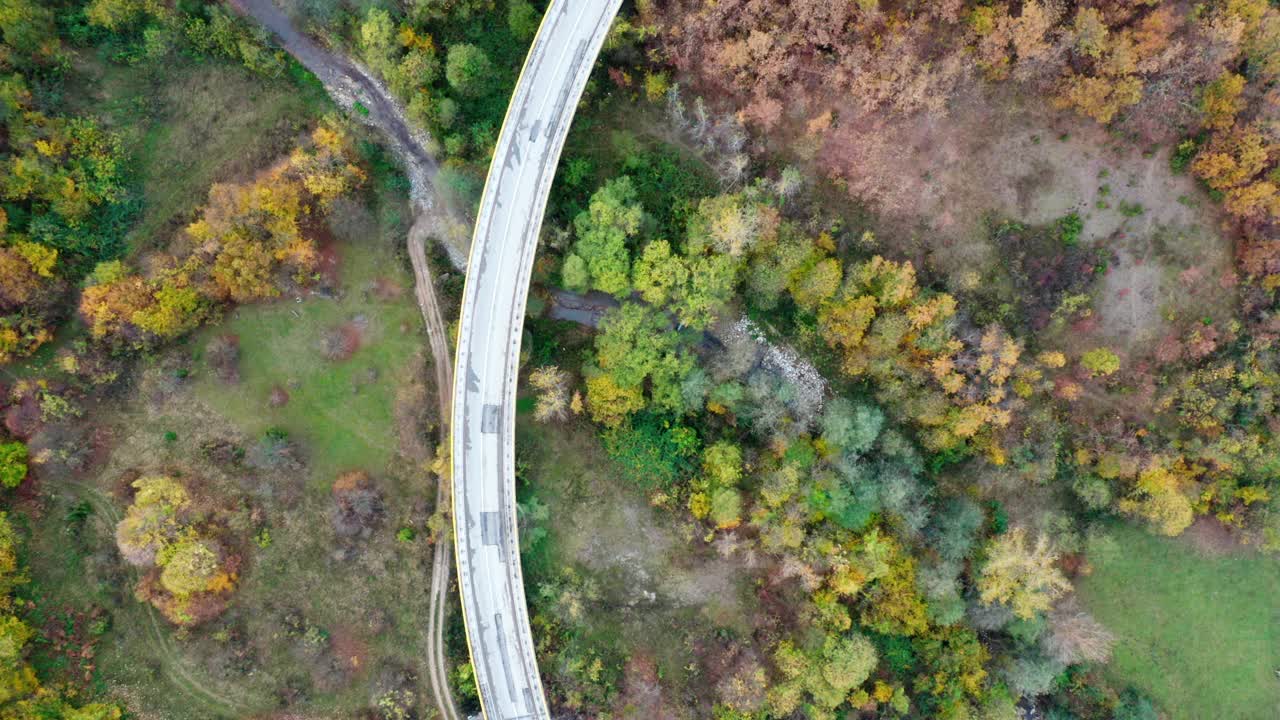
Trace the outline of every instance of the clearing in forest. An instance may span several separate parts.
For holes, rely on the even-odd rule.
[[[1280,666],[1280,617],[1276,614],[1275,599],[1280,593],[1280,565],[1273,559],[1242,548],[1229,555],[1206,555],[1185,538],[1164,539],[1124,524],[1110,528],[1122,551],[1077,582],[1077,589],[1089,610],[1119,638],[1107,671],[1121,683],[1131,683],[1153,697],[1171,720],[1193,720],[1216,717],[1244,720],[1267,720],[1280,716],[1280,684],[1275,673]]]
[[[590,597],[580,619],[590,640],[584,646],[611,652],[610,665],[635,656],[655,665],[667,695],[653,707],[706,696],[697,689],[714,683],[716,674],[725,670],[726,637],[750,637],[759,616],[751,581],[753,575],[740,554],[726,558],[695,536],[696,527],[659,508],[651,507],[643,493],[623,480],[619,470],[587,428],[571,420],[558,426],[540,425],[524,414],[518,423],[523,519],[521,537],[526,591],[535,607],[546,602],[546,588],[556,586],[562,597]],[[635,690],[637,667],[628,662],[623,688]],[[542,603],[532,599],[542,594]]]

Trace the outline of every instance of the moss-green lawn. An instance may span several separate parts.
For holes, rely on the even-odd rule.
[[[1116,680],[1136,686],[1157,701],[1170,720],[1218,718],[1272,720],[1280,715],[1280,560],[1250,553],[1208,557],[1184,539],[1159,538],[1133,527],[1117,526],[1113,531],[1124,553],[1079,582],[1077,588],[1092,613],[1120,639],[1108,671]]]

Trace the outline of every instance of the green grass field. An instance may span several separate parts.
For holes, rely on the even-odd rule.
[[[1119,526],[1112,529],[1123,550],[1122,556],[1078,582],[1078,590],[1093,614],[1120,638],[1108,671],[1118,681],[1136,686],[1154,698],[1171,720],[1200,720],[1208,718],[1230,718],[1234,720],[1268,720],[1280,717],[1280,630],[1280,561],[1252,554],[1210,557],[1194,549],[1186,540],[1158,538],[1133,527]]]
[[[309,298],[300,303],[289,297],[273,303],[238,308],[225,322],[208,329],[195,341],[200,348],[212,337],[223,334],[237,335],[240,347],[240,382],[231,388],[210,373],[202,373],[197,386],[197,396],[249,434],[259,436],[270,427],[283,428],[304,447],[316,486],[328,483],[342,470],[358,468],[373,472],[382,471],[395,454],[397,439],[394,429],[396,394],[412,370],[407,360],[423,349],[422,321],[411,298],[412,281],[385,243],[371,241],[363,244],[342,243],[340,251],[344,290],[340,299]],[[326,360],[320,348],[325,334],[345,324],[360,326],[361,345],[347,361]],[[390,280],[403,290],[401,296],[390,302],[378,299],[368,288],[378,277]],[[279,386],[290,395],[286,406],[274,408],[267,403],[273,387]]]
[[[281,154],[313,119],[326,109],[324,97],[318,98],[285,80],[265,81],[241,67],[228,64],[207,64],[186,68],[166,76],[168,82],[157,92],[157,120],[148,126],[138,145],[139,173],[147,203],[142,218],[127,238],[131,249],[166,244],[169,225],[205,201],[211,182],[238,180],[251,173],[266,159]]]

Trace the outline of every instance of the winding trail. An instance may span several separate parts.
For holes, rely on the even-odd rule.
[[[449,447],[453,366],[446,325],[442,315],[426,253],[426,245],[433,235],[440,239],[453,264],[459,269],[466,268],[465,237],[452,230],[465,226],[436,192],[434,182],[439,166],[426,148],[428,136],[410,125],[400,104],[371,73],[354,61],[325,49],[295,28],[289,20],[270,0],[227,0],[236,10],[262,24],[276,35],[283,48],[319,79],[330,95],[340,106],[354,111],[357,102],[366,112],[353,112],[353,116],[381,131],[409,178],[414,220],[405,240],[415,280],[415,296],[425,323],[432,356],[440,418],[438,436],[440,448]],[[444,626],[452,564],[450,538],[445,536],[434,547],[425,650],[429,682],[442,720],[461,720],[448,684],[448,661],[444,638]],[[448,477],[441,477],[437,485],[436,509],[450,509],[451,492]]]

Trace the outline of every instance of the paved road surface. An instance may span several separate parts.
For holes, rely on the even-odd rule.
[[[547,199],[567,131],[587,78],[622,0],[553,0],[531,49],[498,140],[480,208],[471,251],[459,330],[453,404],[453,467],[455,535],[461,597],[478,688],[487,720],[549,720],[530,630],[520,565],[515,506],[514,444],[515,400],[521,336],[531,269]]]

